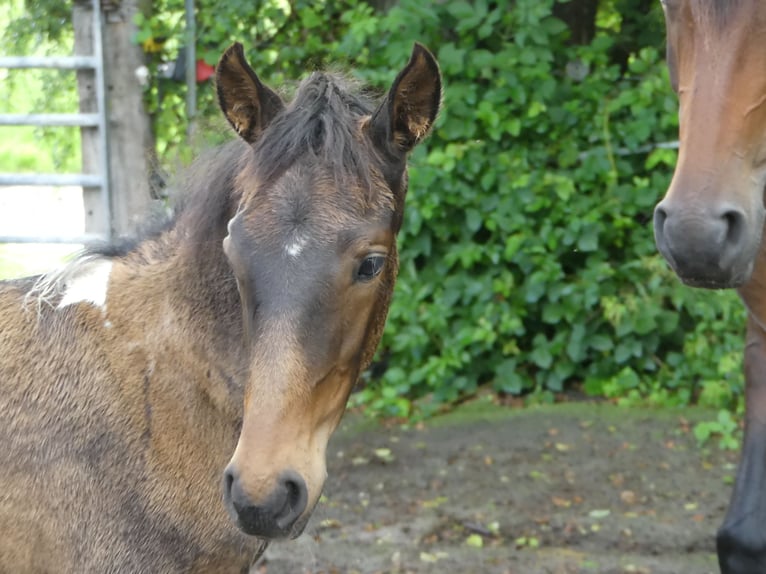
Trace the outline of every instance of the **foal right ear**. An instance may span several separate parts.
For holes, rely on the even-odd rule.
[[[284,107],[282,100],[274,91],[261,82],[245,59],[243,48],[240,43],[235,43],[224,52],[216,68],[216,85],[219,105],[225,116],[237,133],[246,141],[252,144],[269,123]]]
[[[426,137],[433,125],[440,107],[442,85],[438,63],[432,54],[421,44],[415,43],[409,62],[397,76],[386,97],[374,114],[371,123],[373,140],[381,147],[397,154],[406,154]]]

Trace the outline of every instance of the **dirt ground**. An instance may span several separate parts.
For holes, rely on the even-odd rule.
[[[272,545],[254,569],[259,574],[379,573],[602,574],[718,574],[714,553],[714,534],[724,515],[735,471],[736,453],[721,451],[715,444],[699,449],[691,431],[695,421],[713,418],[710,412],[620,409],[612,406],[576,403],[525,409],[508,409],[477,403],[435,420],[420,428],[379,427],[348,416],[332,441],[328,453],[329,475],[323,499],[304,535],[297,540]]]

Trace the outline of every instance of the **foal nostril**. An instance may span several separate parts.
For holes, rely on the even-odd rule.
[[[306,510],[308,503],[308,491],[304,479],[296,471],[286,471],[278,478],[275,486],[271,492],[259,501],[252,500],[238,473],[230,467],[223,472],[223,494],[224,502],[230,514],[242,531],[248,534],[274,539],[296,535],[294,527]]]
[[[227,505],[231,503],[232,499],[232,487],[234,480],[234,475],[233,471],[229,468],[227,468],[224,473],[223,482],[223,492],[224,500]]]
[[[293,471],[287,471],[281,476],[280,483],[285,495],[284,504],[281,509],[277,511],[275,518],[277,525],[284,530],[289,530],[303,513],[306,508],[308,500],[308,491],[304,480],[299,474]]]

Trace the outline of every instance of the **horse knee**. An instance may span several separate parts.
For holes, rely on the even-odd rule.
[[[763,529],[758,527],[746,519],[733,524],[725,524],[719,530],[716,537],[717,552],[721,574],[747,574],[766,573],[766,542]]]

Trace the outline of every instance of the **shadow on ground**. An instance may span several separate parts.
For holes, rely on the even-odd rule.
[[[622,409],[607,405],[567,404],[515,411],[476,403],[418,429],[385,429],[348,416],[328,450],[329,475],[323,499],[304,535],[296,541],[272,545],[253,571],[262,574],[376,573],[601,574],[717,574],[713,538],[728,501],[737,456],[714,446],[698,449],[691,430],[696,420],[712,418],[710,412]]]

